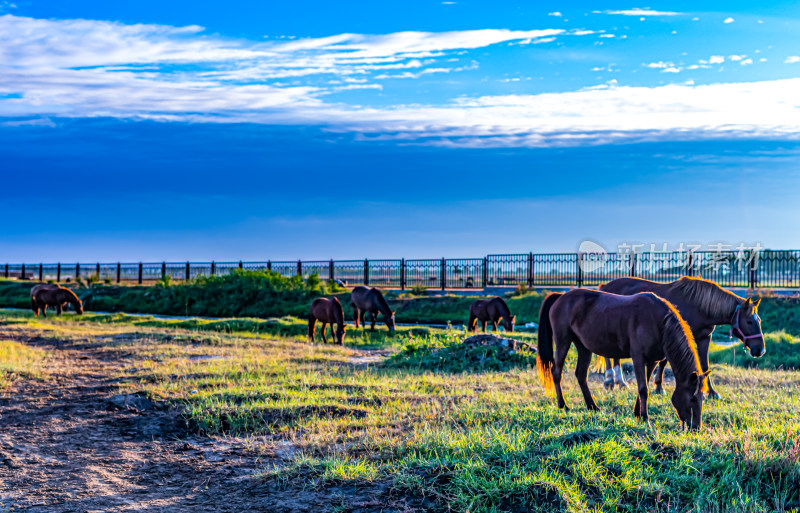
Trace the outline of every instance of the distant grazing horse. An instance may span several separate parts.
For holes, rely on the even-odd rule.
[[[503,320],[503,324],[506,330],[512,332],[514,331],[516,316],[512,316],[508,307],[504,300],[499,297],[486,300],[477,300],[470,306],[470,314],[467,329],[477,333],[478,329],[478,321],[481,321],[483,325],[483,332],[486,333],[487,328],[487,324],[491,323],[495,332],[498,330],[498,323],[501,317]]]
[[[672,402],[681,421],[692,429],[700,428],[703,394],[709,372],[702,373],[699,358],[691,332],[673,305],[652,293],[623,296],[585,289],[577,289],[564,293],[552,293],[546,297],[540,309],[537,365],[540,377],[548,392],[555,391],[559,408],[568,410],[561,389],[562,370],[571,344],[575,344],[578,354],[576,374],[588,410],[599,410],[588,387],[587,374],[593,353],[610,358],[632,358],[638,386],[638,394],[634,409],[635,416],[647,421],[648,381],[657,363],[666,357],[671,363],[676,379],[676,389],[672,397]]]
[[[351,293],[351,306],[353,310],[355,322],[355,327],[358,328],[360,323],[363,327],[365,323],[364,319],[365,313],[369,312],[371,319],[371,330],[374,332],[377,314],[382,313],[385,322],[390,331],[395,331],[395,319],[394,314],[379,289],[362,286],[356,286]]]
[[[31,290],[31,303],[32,309],[37,317],[41,309],[42,316],[46,317],[46,311],[48,306],[56,307],[57,311],[57,315],[61,315],[65,304],[72,304],[76,311],[79,315],[83,314],[83,306],[81,300],[69,289],[57,285],[47,284],[35,285]]]
[[[749,298],[745,300],[721,287],[712,281],[693,277],[683,277],[676,281],[664,284],[637,278],[620,278],[601,286],[600,290],[616,294],[630,295],[642,292],[652,292],[673,304],[689,326],[695,339],[703,371],[709,370],[708,356],[712,333],[716,325],[731,324],[731,334],[743,341],[753,357],[761,357],[766,353],[765,344],[757,311],[760,300],[754,302]],[[614,364],[614,370],[611,374],[611,362],[606,359],[606,388],[613,388],[612,378],[621,386],[625,386],[618,360]],[[660,362],[655,375],[655,393],[663,394],[662,382],[666,362]],[[720,397],[708,379],[709,397],[714,398]]]
[[[322,337],[323,343],[328,343],[325,335],[326,325],[330,322],[330,329],[336,343],[342,345],[344,339],[346,327],[343,309],[341,304],[336,297],[331,299],[321,298],[315,299],[312,303],[308,323],[308,338],[310,342],[314,342],[315,326],[318,319],[322,322]],[[334,324],[338,324],[338,328],[334,333]]]

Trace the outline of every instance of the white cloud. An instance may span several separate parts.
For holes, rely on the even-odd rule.
[[[634,9],[621,10],[592,11],[595,13],[599,13],[615,15],[634,16],[675,16],[683,14],[679,12],[665,11],[661,11],[649,9],[633,8]]]
[[[800,56],[790,56],[785,59],[784,63],[791,64],[796,63],[800,63]]]
[[[654,62],[643,64],[644,67],[659,69],[668,68],[673,66],[675,65],[671,62],[657,61],[658,62]]]
[[[723,22],[723,23],[728,24],[732,23],[736,20],[735,19],[731,17],[727,17]]]
[[[731,55],[727,57],[732,61],[740,61],[746,57],[746,55]]]
[[[749,65],[753,63],[753,60],[750,58],[749,58],[742,60],[740,63],[740,65],[744,66]]]
[[[674,67],[669,67],[664,69],[660,72],[665,73],[678,73],[682,70],[680,68]]]
[[[724,63],[725,58],[722,56],[716,55],[712,55],[714,56],[711,56],[708,62],[711,64],[719,64]]]
[[[564,15],[561,12],[555,11],[556,12],[552,12],[548,13],[548,16],[561,17]]]
[[[591,89],[548,94],[462,97],[436,105],[388,105],[379,108],[328,102],[328,93],[362,89],[379,90],[375,75],[451,73],[466,67],[445,65],[454,53],[504,42],[569,35],[563,31],[480,30],[439,33],[411,32],[380,35],[343,34],[322,38],[258,42],[232,41],[204,35],[200,27],[174,27],[71,20],[43,20],[0,15],[0,93],[7,95],[0,103],[0,116],[22,122],[69,117],[109,117],[183,122],[324,125],[329,130],[372,138],[395,139],[401,143],[452,146],[548,146],[598,144],[639,141],[752,137],[800,138],[798,79],[699,86],[625,87],[613,81]],[[329,74],[317,83],[293,78],[290,84],[267,83],[264,76],[302,77],[317,73]],[[676,65],[659,62],[654,68],[667,72]]]

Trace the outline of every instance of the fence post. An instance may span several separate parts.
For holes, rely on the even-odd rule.
[[[142,285],[141,284],[143,283],[143,265],[141,261],[138,266],[138,284]]]
[[[57,263],[57,277],[56,282],[60,282],[61,274],[61,264],[59,263]]]
[[[116,282],[119,283],[121,282],[121,263],[119,262],[117,263],[116,278]]]
[[[483,261],[482,278],[482,288],[486,288],[488,280],[488,257],[484,257]]]
[[[7,278],[9,277],[9,265],[7,262],[5,265],[5,270],[4,277]]]
[[[631,271],[630,276],[635,277],[637,274],[636,270],[637,260],[637,254],[634,250],[631,253]]]
[[[189,281],[190,279],[190,262],[187,261],[186,263],[185,270],[185,281]]]
[[[334,281],[334,261],[331,259],[329,262],[329,281],[332,282]]]
[[[99,261],[96,265],[96,276],[99,282],[100,276],[100,264]]]
[[[268,260],[267,263],[267,268],[270,272],[272,269],[271,260]]]
[[[445,258],[441,258],[441,272],[440,270],[441,277],[441,289],[444,291],[446,287],[446,262]]]
[[[243,269],[243,262],[240,260],[238,264],[238,268],[241,269]]]
[[[43,265],[44,264],[40,263],[39,268],[39,280],[40,282],[43,281]]]
[[[213,261],[211,262],[210,275],[213,276],[214,276],[216,272],[215,262]]]
[[[25,276],[25,272],[26,272],[25,268],[25,264],[23,263],[21,268],[21,272],[20,279],[23,279],[24,281]]]
[[[759,255],[756,250],[751,250],[750,261],[750,270],[749,277],[750,289],[755,290],[758,284],[758,265]]]
[[[577,252],[576,267],[576,275],[577,287],[582,287],[583,281],[582,270],[581,266],[582,258],[582,254]]]
[[[364,259],[364,285],[367,286],[369,285],[369,263],[368,259]]]
[[[687,254],[687,260],[686,275],[689,276],[693,276],[693,251],[689,250]]]
[[[166,273],[166,263],[162,261],[161,272],[161,276],[162,280],[165,279]]]
[[[532,288],[533,284],[533,255],[531,251],[528,256],[528,265],[527,286]]]
[[[302,264],[301,260],[298,260],[297,265],[297,276],[301,276],[302,278]]]
[[[405,270],[405,259],[401,257],[400,266],[400,285],[401,291],[405,290],[406,281]]]

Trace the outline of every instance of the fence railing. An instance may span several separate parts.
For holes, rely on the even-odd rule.
[[[405,289],[416,287],[443,289],[467,289],[497,286],[594,286],[622,276],[634,276],[661,282],[673,281],[683,276],[697,276],[709,279],[727,287],[772,288],[800,288],[800,250],[763,250],[742,253],[733,251],[697,251],[608,253],[494,254],[482,258],[438,259],[330,260],[323,261],[187,262],[0,264],[0,277],[65,282],[91,278],[100,281],[146,283],[169,277],[173,280],[188,280],[204,276],[226,275],[234,269],[269,270],[289,277],[298,275],[305,278],[315,273],[324,280],[341,281],[348,285],[364,285]]]

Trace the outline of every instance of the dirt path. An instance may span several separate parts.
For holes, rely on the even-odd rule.
[[[110,512],[133,511],[162,512],[231,511],[305,512],[336,511],[364,512],[418,511],[424,502],[416,498],[396,497],[387,484],[345,485],[311,487],[306,484],[259,479],[256,474],[282,461],[279,454],[255,450],[260,441],[235,438],[209,438],[188,433],[178,412],[161,407],[135,395],[118,395],[118,382],[124,363],[89,345],[57,348],[21,329],[1,327],[0,336],[32,345],[44,345],[54,353],[48,364],[49,378],[45,381],[20,381],[10,390],[0,393],[0,511],[61,512]]]

